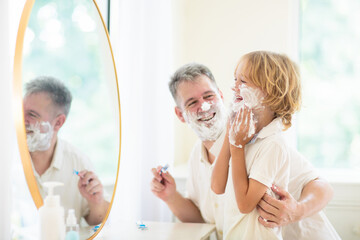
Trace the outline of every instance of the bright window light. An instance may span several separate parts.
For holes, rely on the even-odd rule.
[[[298,149],[310,159],[316,167],[325,168],[360,168],[360,162],[360,43],[360,19],[359,15],[360,9],[360,1],[356,0],[331,1],[315,0],[301,0],[300,37],[300,63],[303,85],[303,105],[298,120]]]

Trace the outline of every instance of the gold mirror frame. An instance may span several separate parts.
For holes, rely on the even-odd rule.
[[[26,0],[20,21],[17,35],[14,59],[13,78],[13,97],[14,119],[17,139],[20,156],[23,167],[25,178],[29,188],[32,197],[35,204],[38,209],[43,205],[43,200],[40,194],[36,181],[32,167],[31,160],[26,140],[26,133],[24,121],[22,83],[22,57],[25,32],[28,25],[29,20],[32,8],[36,0]],[[94,239],[103,227],[109,215],[114,199],[117,186],[120,165],[121,145],[121,113],[118,80],[114,58],[113,52],[110,41],[109,34],[98,6],[95,0],[92,0],[100,17],[104,31],[105,31],[111,54],[116,82],[119,119],[119,151],[117,168],[114,189],[109,207],[103,220],[99,228],[89,239]]]

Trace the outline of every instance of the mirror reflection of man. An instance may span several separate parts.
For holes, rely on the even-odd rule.
[[[154,194],[165,202],[177,218],[183,222],[200,222],[215,223],[219,239],[222,239],[224,195],[217,195],[211,191],[210,187],[213,164],[222,146],[227,120],[227,116],[223,101],[223,95],[217,86],[213,75],[206,66],[194,63],[185,65],[178,69],[174,74],[169,84],[170,90],[176,103],[175,112],[180,121],[189,125],[200,139],[194,147],[189,160],[189,174],[186,188],[187,197],[182,196],[176,189],[176,182],[169,172],[159,174],[160,167],[151,169],[154,176],[151,182],[151,189]],[[274,186],[272,190],[280,197],[279,201],[266,193],[258,204],[259,222],[266,227],[284,226],[283,239],[316,239],[316,231],[323,232],[327,223],[321,211],[332,197],[333,191],[329,183],[319,177],[312,167],[305,160],[300,158],[294,151],[291,156],[291,162],[289,192]],[[304,226],[308,229],[308,227],[317,227],[315,231],[310,230],[300,237],[300,232]],[[295,170],[301,168],[301,173]]]
[[[40,192],[43,198],[47,195],[43,183],[49,181],[57,181],[61,182],[65,185],[57,188],[54,193],[60,195],[61,205],[65,208],[66,214],[68,209],[73,208],[79,222],[82,216],[89,225],[96,225],[102,222],[110,203],[104,199],[103,187],[100,181],[94,172],[90,171],[92,166],[88,158],[72,145],[57,136],[59,131],[65,122],[69,113],[72,97],[70,92],[62,82],[52,77],[39,77],[26,84],[25,89],[25,96],[23,101],[24,109],[24,114],[28,146],[31,157],[35,175]],[[79,171],[78,175],[74,174],[74,170]]]

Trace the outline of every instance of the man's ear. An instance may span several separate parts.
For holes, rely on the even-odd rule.
[[[185,118],[184,120],[183,114],[180,108],[176,106],[175,108],[175,112],[178,118],[181,122],[185,123]]]
[[[57,116],[55,120],[54,131],[59,131],[59,130],[65,122],[66,121],[66,117],[65,114],[59,114],[61,115]]]

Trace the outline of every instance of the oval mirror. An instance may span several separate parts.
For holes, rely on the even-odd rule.
[[[91,0],[64,1],[60,0],[27,0],[21,17],[17,38],[14,63],[14,95],[16,128],[20,154],[27,183],[36,207],[40,208],[47,193],[43,182],[52,181],[61,181],[65,186],[55,188],[54,194],[59,195],[67,217],[69,209],[74,208],[80,228],[80,238],[94,238],[101,229],[109,214],[115,192],[120,161],[120,105],[116,70],[108,33],[96,2]],[[67,114],[68,102],[63,89],[67,89],[72,95],[71,107]],[[54,103],[58,93],[64,101]]]

